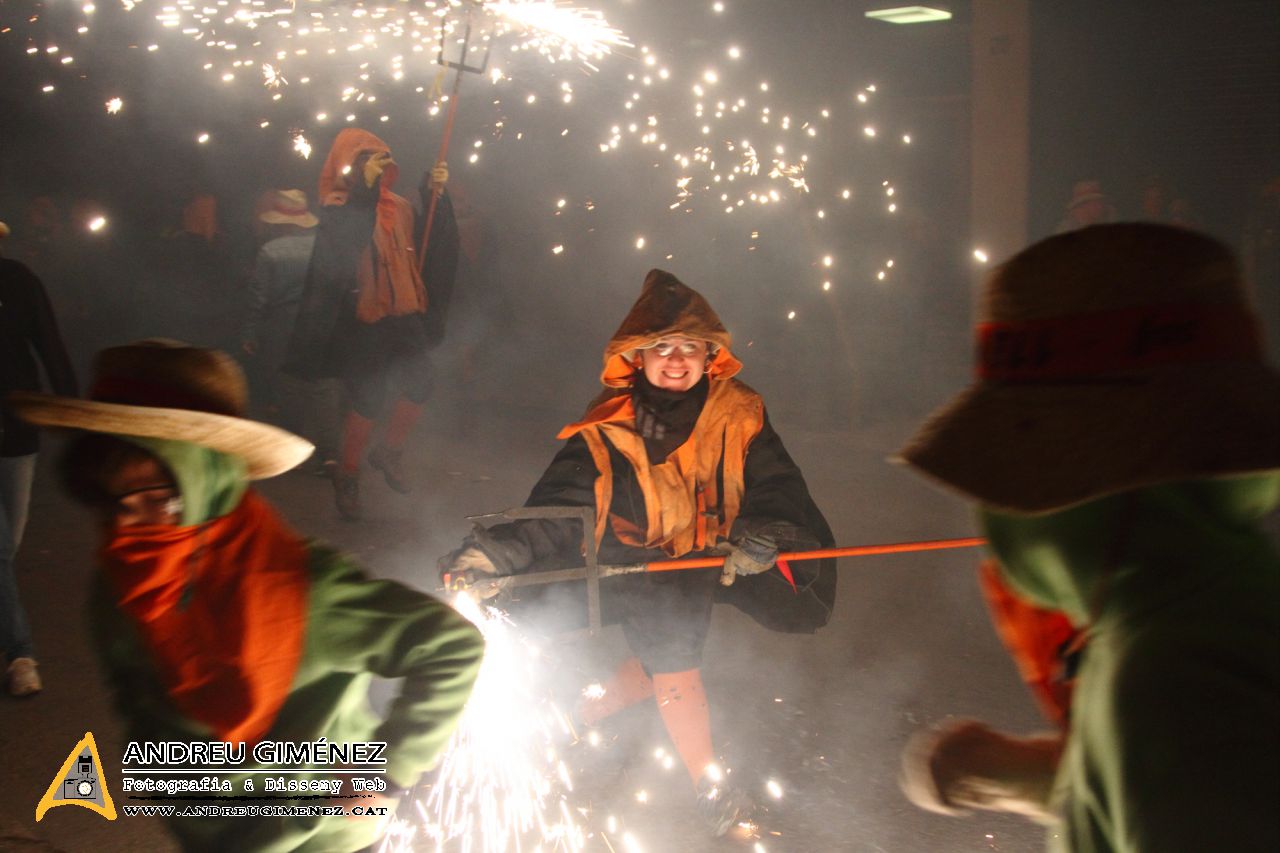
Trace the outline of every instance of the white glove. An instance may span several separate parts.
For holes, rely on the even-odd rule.
[[[731,586],[736,576],[760,574],[769,570],[775,565],[779,548],[771,538],[761,535],[747,535],[735,543],[722,543],[713,550],[726,555],[720,581],[723,586]]]
[[[499,572],[490,558],[480,549],[474,546],[466,546],[441,559],[438,564],[442,579],[445,574],[468,572],[495,575]],[[489,598],[497,594],[500,589],[497,585],[486,583],[482,580],[474,583],[471,588],[482,598]]]
[[[946,815],[962,815],[973,809],[1019,814],[1045,824],[1055,823],[1056,817],[1049,809],[1050,794],[1063,746],[1063,737],[1057,733],[1032,737],[1014,737],[997,732],[975,720],[959,720],[938,728],[919,732],[910,739],[903,751],[901,786],[908,799],[921,808]]]

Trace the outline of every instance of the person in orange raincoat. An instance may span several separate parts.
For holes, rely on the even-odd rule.
[[[653,269],[646,278],[641,295],[605,349],[602,381],[607,390],[592,404],[583,420],[565,427],[558,436],[566,442],[531,493],[526,505],[594,507],[594,537],[602,563],[648,562],[714,553],[727,555],[724,574],[697,570],[605,578],[601,587],[603,619],[620,623],[632,654],[605,685],[604,695],[582,702],[575,714],[588,727],[635,703],[652,698],[698,793],[700,808],[713,834],[722,835],[751,808],[748,796],[725,782],[716,765],[700,665],[714,601],[730,602],[770,629],[809,634],[828,622],[835,594],[834,560],[775,565],[778,550],[800,550],[834,545],[832,533],[768,418],[760,395],[734,377],[743,366],[730,352],[731,338],[706,299],[667,272]],[[472,571],[509,574],[582,564],[583,531],[577,520],[529,519],[479,530],[441,564],[442,572]]]
[[[406,494],[410,488],[400,463],[402,450],[431,390],[430,350],[440,343],[457,266],[458,236],[450,199],[444,187],[449,175],[443,162],[437,164],[421,188],[425,210],[430,191],[438,194],[425,264],[420,265],[418,239],[423,230],[410,201],[391,191],[400,173],[387,144],[367,131],[347,127],[336,136],[319,178],[320,221],[285,370],[304,379],[342,378],[350,400],[334,482],[337,509],[348,520],[360,519],[359,474],[362,456],[390,395],[394,401],[382,439],[368,457],[394,491]]]

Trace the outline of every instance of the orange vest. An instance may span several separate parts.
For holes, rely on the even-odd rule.
[[[599,405],[581,422],[562,430],[561,439],[580,432],[587,444],[598,472],[594,487],[596,510],[595,539],[598,548],[608,523],[623,544],[651,549],[660,549],[673,558],[713,546],[718,540],[727,539],[740,508],[745,489],[744,465],[748,447],[764,426],[763,399],[745,384],[732,379],[712,380],[704,406],[689,438],[660,464],[650,464],[642,436],[636,432],[634,411],[629,394],[620,401],[617,396]],[[615,447],[633,467],[645,501],[648,529],[640,529],[631,521],[609,513],[614,485],[608,445]],[[717,472],[723,463],[723,494],[718,493]]]

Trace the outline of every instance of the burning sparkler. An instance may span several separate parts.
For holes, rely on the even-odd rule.
[[[425,798],[416,804],[423,834],[438,849],[451,842],[463,849],[494,853],[535,847],[553,851],[577,851],[585,848],[587,834],[569,800],[573,787],[567,766],[558,753],[557,743],[566,740],[564,717],[547,697],[539,682],[541,667],[539,648],[528,643],[502,611],[482,605],[469,595],[459,595],[453,604],[479,627],[486,640],[486,652],[480,675],[458,728],[447,748]],[[389,851],[411,842],[413,836],[400,826],[385,846]]]
[[[381,0],[333,4],[264,0],[234,0],[202,5],[190,0],[122,0],[122,13],[164,33],[158,40],[145,31],[130,35],[130,45],[154,52],[178,39],[195,45],[202,71],[219,87],[253,85],[271,109],[304,99],[313,123],[422,120],[444,117],[457,103],[445,93],[436,60],[444,49],[454,50],[464,38],[462,12],[470,10],[476,44],[484,50],[504,47],[503,69],[493,68],[479,81],[493,89],[493,98],[477,99],[477,110],[493,109],[481,134],[487,142],[515,144],[528,136],[519,125],[535,111],[588,109],[603,133],[574,134],[561,150],[569,153],[576,144],[656,176],[669,193],[653,209],[653,215],[733,216],[745,232],[779,231],[800,206],[824,235],[846,233],[854,206],[831,210],[831,190],[821,186],[846,171],[849,130],[854,130],[866,145],[882,147],[887,136],[909,146],[913,137],[884,126],[876,85],[861,85],[836,104],[787,103],[783,91],[740,60],[751,47],[707,32],[708,55],[666,58],[657,47],[638,45],[596,11],[561,0],[423,0],[411,4]],[[660,226],[629,198],[627,231],[615,238],[634,247],[637,233],[646,234],[646,248],[661,257],[673,257]],[[51,24],[33,17],[28,22],[27,54],[57,74],[68,54],[43,29]],[[894,216],[904,202],[897,196],[875,203],[860,182],[858,198],[875,215]],[[588,233],[595,225],[568,215],[553,242],[557,256],[572,246],[566,228]],[[552,70],[567,65],[596,72],[596,89],[585,90]],[[76,23],[81,34],[96,26],[102,13],[89,5]],[[839,293],[829,276],[814,276],[808,284],[821,293]],[[615,116],[600,108],[599,90],[620,96]],[[305,126],[288,139],[299,156],[307,156]],[[480,137],[468,141],[470,166],[481,169],[487,160],[474,146]],[[389,108],[417,95],[421,106],[412,110]],[[854,200],[851,186],[834,194],[846,201]],[[44,91],[51,96],[60,78],[46,80]],[[78,81],[85,77],[84,57],[77,56]],[[292,127],[296,110],[275,126]]]

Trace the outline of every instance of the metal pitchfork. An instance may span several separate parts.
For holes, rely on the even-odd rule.
[[[486,72],[492,45],[492,39],[487,40],[481,64],[476,66],[466,64],[472,33],[472,12],[479,4],[473,3],[468,6],[465,21],[465,26],[460,55],[457,61],[446,59],[446,29],[442,23],[437,64],[457,70],[450,97],[441,146],[435,163],[445,162],[459,102],[460,85],[464,73],[482,74]],[[421,275],[426,259],[430,233],[441,189],[433,187],[427,212],[418,264],[418,270]]]

